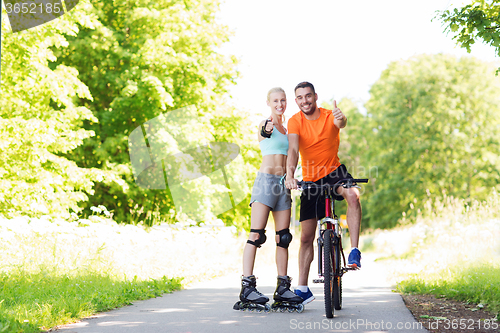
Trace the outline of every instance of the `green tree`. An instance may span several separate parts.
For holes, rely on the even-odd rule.
[[[63,47],[68,44],[64,36],[73,34],[76,27],[73,21],[77,19],[89,26],[93,25],[93,20],[85,15],[82,10],[89,6],[88,2],[82,1],[79,9],[72,11],[70,16],[65,16],[49,23],[20,33],[11,33],[6,14],[2,16],[2,86],[0,104],[0,214],[13,216],[20,213],[32,216],[47,214],[69,217],[69,211],[79,212],[78,203],[87,200],[87,194],[92,194],[94,181],[106,179],[110,180],[111,176],[97,169],[88,169],[80,167],[63,156],[82,144],[83,140],[92,136],[93,131],[82,129],[83,121],[97,121],[88,108],[75,104],[76,98],[91,100],[91,95],[88,89],[78,78],[78,72],[73,68],[64,65],[52,66],[48,65],[56,59],[50,47]]]
[[[477,40],[481,40],[487,44],[494,47],[498,56],[500,56],[500,0],[475,0],[469,4],[461,8],[456,8],[452,11],[448,10],[441,12],[438,16],[445,25],[445,31],[452,32],[453,38],[461,47],[466,48],[469,53],[471,52],[471,47]]]
[[[370,90],[371,97],[366,105],[371,123],[370,138],[370,164],[378,167],[378,177],[373,180],[376,190],[368,202],[369,220],[371,227],[390,227],[395,225],[402,214],[414,214],[430,196],[450,195],[461,198],[481,200],[486,198],[493,188],[499,189],[500,171],[500,159],[498,155],[500,138],[500,80],[491,73],[495,70],[490,65],[473,58],[465,57],[458,59],[452,56],[439,54],[417,56],[405,61],[392,62]]]
[[[194,130],[176,133],[177,137],[189,136],[192,141],[203,141],[215,136],[214,127],[211,123],[219,112],[225,112],[227,87],[233,83],[237,75],[235,68],[236,58],[219,54],[217,50],[229,37],[228,29],[218,23],[215,16],[219,6],[217,1],[201,0],[169,0],[151,1],[107,0],[94,3],[87,11],[88,17],[96,17],[99,23],[92,27],[78,25],[78,35],[69,38],[69,47],[55,50],[59,63],[76,68],[82,81],[89,87],[93,100],[82,99],[79,104],[90,109],[99,122],[89,121],[85,123],[85,129],[94,131],[96,136],[86,140],[83,146],[69,155],[80,167],[97,168],[113,172],[124,180],[126,186],[104,182],[96,184],[95,193],[86,205],[103,204],[115,213],[118,220],[146,220],[153,211],[164,218],[172,217],[173,202],[168,190],[149,190],[138,187],[134,182],[128,151],[128,137],[134,129],[164,113],[192,105],[198,110],[198,121],[204,125],[203,130]],[[243,142],[243,136],[235,132],[240,140],[236,144]],[[205,190],[201,187],[199,194],[203,196]],[[218,135],[218,139],[225,141],[225,137]]]
[[[240,151],[243,161],[239,166],[239,174],[242,176],[240,185],[242,190],[246,191],[247,195],[235,208],[217,216],[223,220],[226,225],[233,225],[239,230],[250,231],[250,223],[251,209],[249,205],[251,192],[256,175],[261,163],[262,159],[256,133],[257,133],[257,126],[248,126],[249,115],[245,112],[230,107],[226,107],[224,112],[218,114],[212,118],[211,122],[214,128],[214,137],[216,141],[224,141],[237,143],[240,147]]]

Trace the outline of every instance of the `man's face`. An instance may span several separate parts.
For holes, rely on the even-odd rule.
[[[309,87],[305,87],[307,88],[298,88],[295,93],[296,98],[295,99],[296,102],[298,106],[303,113],[307,115],[310,115],[314,113],[316,109],[317,94],[313,93],[312,89]]]

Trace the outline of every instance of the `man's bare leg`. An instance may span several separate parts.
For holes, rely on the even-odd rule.
[[[301,222],[301,235],[299,253],[299,279],[298,284],[301,286],[308,286],[308,278],[310,267],[314,257],[314,250],[313,243],[315,238],[316,232],[316,219],[309,219]]]
[[[347,223],[348,225],[351,244],[351,247],[358,247],[359,243],[359,237],[362,212],[360,201],[360,194],[358,188],[348,188],[348,189],[340,187],[338,191],[344,197],[347,202]]]
[[[347,214],[347,222],[349,229],[350,238],[351,242],[351,250],[348,257],[348,266],[355,268],[361,268],[361,253],[358,248],[361,219],[361,214],[362,214],[360,201],[359,198],[360,194],[357,188],[349,188],[347,189],[343,188],[339,191],[346,200],[348,205]]]

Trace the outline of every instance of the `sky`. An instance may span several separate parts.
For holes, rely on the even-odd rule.
[[[266,104],[267,90],[278,85],[286,91],[288,102],[286,113],[287,118],[299,111],[295,103],[293,90],[296,84],[302,81],[308,81],[314,84],[320,102],[347,97],[354,99],[363,111],[362,106],[369,98],[369,90],[390,62],[409,58],[415,55],[445,53],[460,56],[473,56],[486,61],[499,61],[493,47],[478,43],[474,45],[470,54],[455,44],[451,35],[446,35],[441,20],[435,19],[436,11],[463,5],[464,1],[438,0],[359,0],[355,1],[323,0],[225,0],[218,15],[220,22],[228,26],[234,33],[229,42],[221,49],[222,53],[236,55],[240,60],[238,67],[241,77],[231,91],[232,103],[240,109],[245,109],[253,114],[252,121],[257,124],[271,113]]]

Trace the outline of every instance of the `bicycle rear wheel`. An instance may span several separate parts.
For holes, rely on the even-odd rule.
[[[342,278],[341,255],[341,249],[340,245],[341,239],[337,237],[334,247],[333,246],[334,252],[333,256],[334,260],[335,274],[333,281],[333,298],[334,306],[335,310],[340,310],[342,307]]]
[[[334,312],[334,299],[333,295],[335,274],[334,269],[334,260],[333,253],[334,249],[333,244],[333,235],[332,230],[327,229],[324,233],[323,237],[324,241],[323,252],[324,286],[324,297],[326,317],[329,318],[333,318]]]

